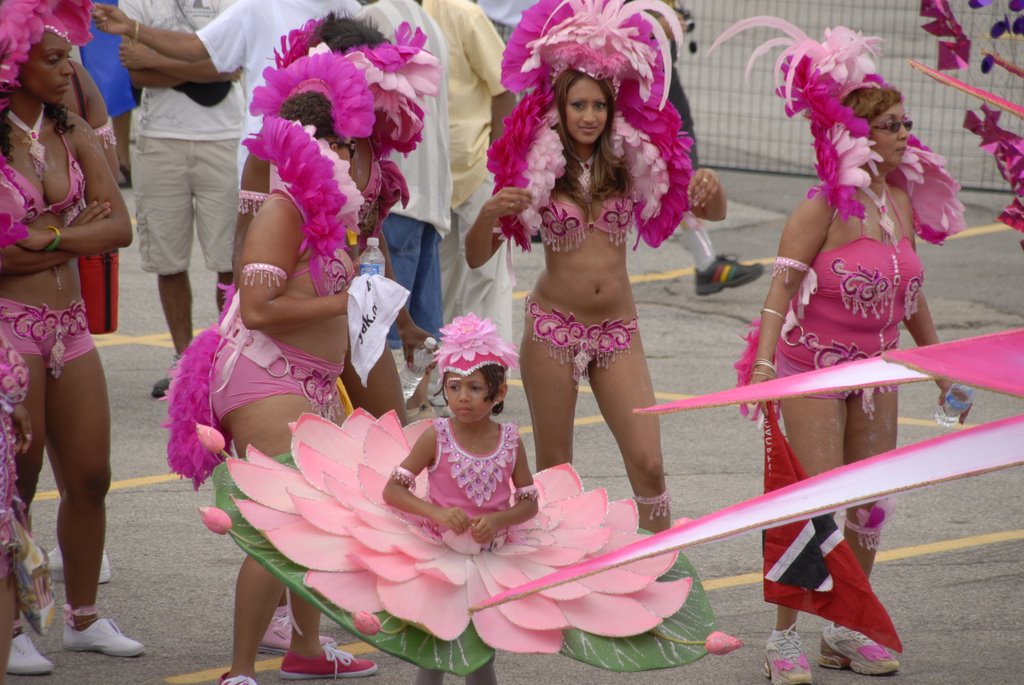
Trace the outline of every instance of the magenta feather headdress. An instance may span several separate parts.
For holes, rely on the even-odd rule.
[[[510,38],[503,61],[502,83],[511,91],[527,91],[505,123],[504,134],[488,150],[488,168],[494,173],[496,190],[505,187],[529,188],[533,194],[531,205],[517,216],[501,218],[501,233],[527,251],[531,246],[530,237],[540,229],[542,209],[548,205],[556,180],[564,173],[566,161],[562,141],[554,129],[558,117],[551,88],[554,77],[569,67],[594,78],[612,80],[616,91],[616,113],[610,133],[614,151],[623,158],[629,171],[638,239],[656,248],[673,232],[689,209],[687,191],[692,170],[688,153],[692,142],[680,132],[680,118],[673,107],[664,107],[667,90],[668,41],[657,20],[650,13],[666,16],[677,41],[680,36],[678,20],[664,3],[639,0],[626,4],[621,0],[542,0],[524,13],[520,23]]]
[[[316,53],[300,58],[283,68],[268,67],[263,73],[265,84],[254,90],[250,110],[253,115],[276,116],[287,99],[299,93],[313,91],[323,93],[331,103],[335,132],[340,136],[351,138],[369,137],[372,133],[374,121],[372,96],[367,88],[365,76],[359,71],[343,56],[326,51]]]
[[[302,228],[304,239],[300,247],[301,251],[312,250],[311,269],[314,279],[322,278],[323,268],[334,255],[336,250],[345,247],[346,229],[357,230],[359,209],[362,203],[362,194],[350,176],[349,163],[336,155],[325,141],[314,138],[312,127],[303,127],[301,123],[282,119],[276,116],[265,116],[261,132],[242,143],[255,155],[272,163],[283,189],[293,199],[304,220]],[[349,112],[354,118],[364,116],[373,105],[367,102],[362,110]]]
[[[51,15],[46,22],[46,30],[56,33],[74,45],[83,46],[93,38],[90,29],[92,0],[59,0],[53,8]]]
[[[671,68],[668,39],[656,17],[663,17],[671,28],[674,41],[680,42],[682,34],[676,14],[666,4],[657,0],[636,0],[628,3],[623,0],[542,0],[524,12],[520,23],[509,40],[502,64],[502,83],[513,93],[550,84],[558,73],[568,68],[582,72],[597,80],[609,79],[617,86],[627,81],[636,81],[643,101],[662,108],[668,96],[667,69]]]
[[[865,218],[865,208],[857,196],[857,190],[868,186],[871,177],[864,168],[880,160],[872,148],[869,124],[841,102],[849,93],[862,88],[884,87],[887,83],[877,74],[874,60],[880,53],[881,38],[866,36],[841,26],[825,30],[823,42],[816,41],[788,22],[772,16],[757,16],[737,22],[716,39],[708,53],[744,30],[755,28],[777,29],[786,35],[766,41],[753,51],[747,65],[748,77],[755,61],[774,48],[785,48],[774,65],[777,78],[776,94],[785,101],[785,114],[791,118],[801,113],[808,119],[814,141],[817,174],[821,182],[809,192],[808,197],[823,196],[842,218]],[[907,191],[918,219],[914,227],[923,239],[937,243],[964,229],[963,206],[956,197],[960,187],[946,172],[944,159],[911,136],[900,168],[891,172],[888,180]]]
[[[396,30],[394,42],[360,46],[346,52],[345,56],[364,73],[374,99],[376,119],[373,135],[374,149],[376,158],[386,158],[393,149],[406,154],[413,151],[422,138],[424,98],[436,96],[443,76],[440,60],[425,50],[426,36],[418,27],[415,31],[404,21]],[[303,26],[281,38],[281,50],[275,50],[275,61],[278,67],[287,67],[302,57],[326,49],[311,44],[321,20],[311,20]]]
[[[518,368],[518,353],[515,345],[502,339],[498,333],[496,325],[488,318],[480,319],[474,312],[454,318],[451,323],[440,329],[441,337],[440,347],[436,355],[437,366],[442,373],[452,371],[465,376],[488,364],[496,364],[508,369]]]
[[[4,0],[0,5],[0,62],[0,91],[6,91],[18,86],[17,77],[21,64],[26,60],[31,46],[38,42],[43,33],[46,21],[51,13],[55,0]]]

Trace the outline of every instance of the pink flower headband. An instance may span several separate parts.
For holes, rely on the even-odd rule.
[[[776,62],[777,93],[785,102],[786,116],[804,115],[809,121],[816,154],[816,170],[821,182],[809,192],[808,197],[823,195],[844,220],[850,217],[865,218],[865,209],[856,192],[870,183],[870,176],[865,169],[880,159],[872,149],[869,124],[841,102],[850,93],[861,88],[886,87],[886,82],[877,74],[873,58],[880,54],[881,38],[868,37],[841,26],[826,30],[822,43],[812,39],[795,26],[777,17],[759,16],[737,22],[716,39],[709,53],[740,32],[753,28],[771,28],[784,32],[786,37],[771,39],[753,51],[747,66],[748,77],[754,61],[774,47],[785,48]],[[914,228],[923,239],[936,243],[964,229],[963,206],[956,197],[960,187],[945,170],[945,160],[925,146],[915,136],[910,136],[901,167],[891,172],[886,180],[907,190],[918,219]]]
[[[573,69],[599,80],[611,79],[617,88],[625,81],[636,81],[642,101],[661,109],[668,97],[667,69],[671,68],[668,37],[655,17],[664,18],[671,28],[675,42],[681,41],[682,33],[677,17],[667,4],[658,0],[635,0],[628,3],[624,0],[541,0],[523,14],[520,24],[509,40],[502,64],[502,83],[513,92],[550,85],[558,74],[566,69]]]
[[[508,369],[518,368],[518,354],[515,346],[501,338],[494,323],[489,319],[480,319],[474,312],[463,316],[455,317],[451,323],[441,328],[441,345],[436,355],[437,365],[442,374],[449,371],[465,376],[488,364],[496,364]]]

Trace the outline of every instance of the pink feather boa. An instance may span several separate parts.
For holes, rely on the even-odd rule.
[[[284,120],[274,116],[265,116],[262,132],[243,143],[254,155],[271,163],[275,168],[289,195],[299,209],[305,222],[302,227],[304,238],[299,250],[311,250],[311,270],[315,279],[320,279],[324,265],[330,261],[336,250],[345,247],[346,227],[358,227],[358,212],[362,202],[362,195],[349,175],[349,163],[336,156],[324,142],[313,138],[311,132],[297,122]],[[372,101],[366,100],[365,108],[372,108]]]
[[[171,383],[166,399],[168,407],[167,419],[163,426],[169,430],[167,460],[170,470],[184,478],[192,479],[196,491],[223,459],[208,450],[200,443],[196,430],[197,424],[209,426],[224,435],[223,428],[211,410],[210,398],[214,360],[221,341],[218,323],[204,330],[193,339],[171,372]],[[234,296],[234,285],[222,286],[225,293],[225,306],[219,317],[222,320]],[[230,442],[232,436],[224,434],[225,441]]]
[[[740,357],[734,364],[737,374],[737,380],[736,387],[742,387],[750,384],[759,345],[761,321],[760,317],[755,317],[748,326],[747,334],[741,337],[745,340],[746,344],[744,351]],[[749,406],[744,404],[739,407],[740,414],[752,420],[756,420],[758,413],[757,409],[751,417]]]
[[[922,239],[935,244],[942,244],[946,238],[965,230],[964,206],[957,197],[961,187],[946,171],[943,157],[932,151],[915,137],[910,136],[901,166],[887,175],[887,182],[905,190],[909,195],[915,215],[915,230]]]

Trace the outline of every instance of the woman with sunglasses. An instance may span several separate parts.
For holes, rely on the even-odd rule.
[[[792,88],[779,94],[787,99],[787,114],[804,113],[812,124],[820,183],[800,202],[784,226],[769,290],[761,310],[759,338],[752,334],[747,356],[737,367],[753,383],[876,356],[897,347],[901,322],[919,346],[939,342],[922,287],[925,270],[916,253],[915,233],[936,243],[963,224],[961,204],[954,198],[958,186],[943,170],[943,160],[911,136],[901,93],[876,75],[871,59],[880,41],[837,26],[820,44],[780,20],[760,16],[737,25],[720,36],[718,44],[743,29],[761,24],[782,29],[795,39],[780,62],[783,72],[797,71]],[[781,400],[781,409],[788,440],[809,477],[896,448],[898,397],[895,387],[847,391]],[[850,668],[859,673],[875,675],[896,672],[900,663],[882,646],[859,632],[828,622],[822,634],[818,664],[828,668]],[[797,610],[778,605],[775,628],[767,644],[764,672],[774,685],[813,682],[796,630]],[[870,575],[887,511],[885,501],[847,509],[843,534],[865,575]],[[937,381],[943,393],[949,383]]]

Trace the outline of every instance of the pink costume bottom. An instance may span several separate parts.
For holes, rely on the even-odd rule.
[[[94,350],[94,344],[88,328],[85,306],[82,301],[73,302],[69,308],[62,310],[52,310],[46,304],[36,307],[0,297],[0,332],[22,356],[41,356],[55,378],[60,378],[63,365]]]
[[[896,386],[857,389],[810,395],[806,397],[814,399],[844,400],[860,393],[862,397],[862,408],[869,416],[873,415],[874,408],[873,395],[877,392],[888,392],[896,390]],[[813,364],[801,362],[790,357],[781,352],[776,355],[777,379],[805,372],[815,370]]]
[[[212,390],[210,400],[214,415],[220,420],[230,412],[242,406],[268,397],[280,395],[301,395],[309,401],[313,412],[333,422],[337,417],[339,403],[336,382],[344,367],[344,363],[332,363],[275,340],[260,332],[247,329],[238,320],[232,330],[232,334],[218,352],[214,364]]]
[[[563,365],[572,360],[574,381],[578,384],[581,378],[589,380],[589,367],[592,362],[601,368],[608,368],[618,355],[630,352],[633,334],[638,331],[638,321],[636,316],[627,322],[622,320],[606,320],[599,324],[587,325],[578,322],[572,313],[566,314],[555,308],[548,313],[527,296],[525,303],[526,312],[533,320],[532,327],[534,340],[546,344],[552,358],[559,359]]]

